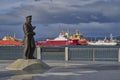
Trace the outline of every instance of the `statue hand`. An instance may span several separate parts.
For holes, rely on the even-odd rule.
[[[33,36],[34,35],[37,33],[33,32]]]
[[[33,26],[33,29],[37,28],[35,27],[37,26]]]

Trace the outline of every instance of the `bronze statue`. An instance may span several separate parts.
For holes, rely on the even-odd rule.
[[[23,24],[24,38],[24,47],[23,58],[26,59],[36,59],[33,55],[34,52],[36,47],[34,38],[35,32],[33,30],[37,27],[33,26],[32,27],[31,21],[32,23],[32,16],[27,16],[26,19],[26,21],[24,25]]]

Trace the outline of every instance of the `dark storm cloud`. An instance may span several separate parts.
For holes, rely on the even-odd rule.
[[[120,1],[98,1],[88,4],[83,5],[77,4],[77,5],[70,3],[72,4],[69,4],[63,5],[64,7],[65,8],[61,7],[62,5],[61,3],[61,6],[54,5],[54,7],[52,4],[48,4],[50,5],[49,8],[43,11],[39,9],[37,13],[40,13],[41,15],[38,14],[37,16],[39,17],[38,21],[40,21],[42,23],[64,23],[69,24],[84,23],[97,22],[104,23],[119,22],[120,22],[120,13],[119,9],[120,5],[119,6]]]
[[[94,22],[107,23],[116,22],[120,22],[120,9],[119,11],[120,5],[120,1],[114,0],[85,0],[87,1],[81,0],[70,0],[72,1],[66,0],[67,1],[61,0],[62,1],[56,0],[52,0],[52,3],[51,0],[39,0],[41,1],[37,1],[30,3],[31,2],[21,5],[20,6],[15,8],[6,14],[1,14],[0,17],[0,24],[13,24],[22,23],[23,20],[25,16],[29,15],[33,15],[34,19],[35,22],[43,24],[61,23],[70,24],[87,23]],[[31,0],[33,1],[35,0]]]
[[[21,17],[15,15],[7,14],[4,14],[0,15],[0,25],[14,25],[21,24],[23,22],[21,18]]]

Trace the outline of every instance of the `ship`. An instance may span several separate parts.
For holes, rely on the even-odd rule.
[[[0,40],[0,46],[22,46],[23,44],[22,40],[18,39],[15,38],[15,34],[14,32],[14,37],[10,36],[4,36],[2,40]]]
[[[69,46],[72,45],[70,46],[78,44],[78,40],[69,40],[65,37],[63,32],[61,32],[58,37],[57,37],[53,39],[48,39],[45,41],[39,41],[35,44],[38,46]]]
[[[117,44],[117,43],[114,39],[113,41],[113,37],[111,33],[110,36],[110,40],[108,40],[105,36],[105,39],[104,40],[92,41],[88,42],[88,45],[99,46],[116,46]]]
[[[72,35],[69,34],[69,29],[65,34],[67,38],[67,39],[72,40],[78,40],[78,44],[76,45],[83,45],[87,44],[89,40],[85,39],[83,35],[78,32],[80,31],[76,30],[76,33]]]

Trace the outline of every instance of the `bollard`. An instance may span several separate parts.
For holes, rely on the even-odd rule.
[[[120,62],[120,49],[119,47],[118,54],[118,62]]]
[[[43,60],[42,59],[42,53],[41,55],[42,51],[41,53],[41,47],[37,47],[37,59]]]
[[[65,61],[68,61],[69,59],[69,52],[68,47],[65,47]]]
[[[93,48],[93,61],[95,61],[95,48]]]

